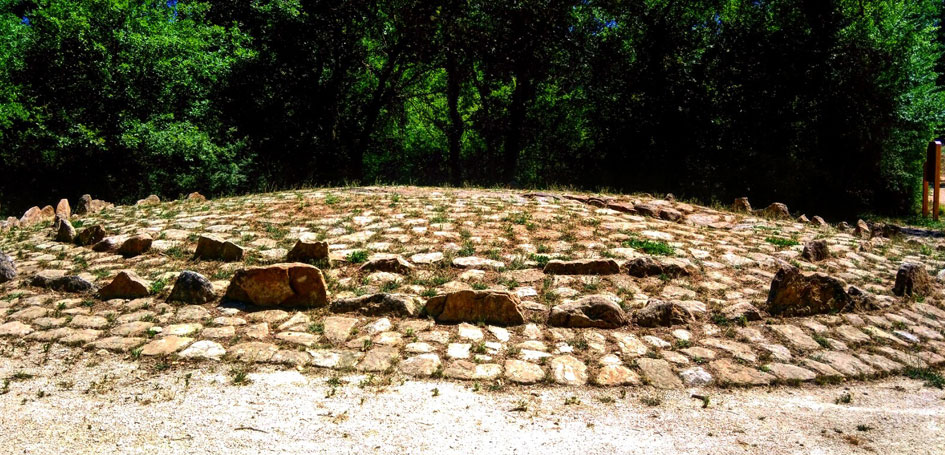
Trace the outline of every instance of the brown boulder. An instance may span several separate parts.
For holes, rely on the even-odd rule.
[[[732,205],[731,209],[733,212],[746,213],[751,213],[752,209],[751,205],[747,197],[740,197],[735,199]]]
[[[786,205],[782,203],[775,202],[769,205],[768,207],[754,211],[754,213],[765,217],[779,219],[790,219],[792,218]]]
[[[811,224],[812,224],[819,228],[828,227],[829,225],[822,217],[818,216],[813,216],[811,220]]]
[[[76,215],[84,215],[88,214],[92,212],[92,199],[89,194],[85,194],[80,197],[75,210]]]
[[[824,260],[830,257],[830,250],[825,240],[813,240],[804,244],[804,248],[801,256],[804,259],[811,262],[816,262]]]
[[[118,299],[133,299],[146,297],[149,295],[150,283],[140,277],[134,271],[121,271],[110,283],[99,290],[99,295],[103,300]]]
[[[11,229],[15,227],[17,227],[21,224],[17,218],[11,216],[7,218],[5,222],[1,223],[0,224],[0,228],[2,228],[2,230],[6,230]]]
[[[346,299],[340,299],[332,301],[330,305],[330,311],[337,313],[345,313],[349,312],[358,313],[368,316],[373,316],[390,315],[402,317],[410,317],[415,316],[417,312],[418,304],[415,297],[403,294],[395,294],[377,293],[379,294],[368,295]]]
[[[892,238],[897,236],[901,234],[902,228],[894,224],[888,223],[877,223],[869,226],[871,230],[874,237],[878,236],[881,237]]]
[[[125,240],[118,249],[117,253],[126,257],[132,257],[140,255],[150,250],[153,241],[151,237],[143,234],[139,234],[131,237]]]
[[[738,320],[743,318],[748,321],[757,321],[762,319],[761,314],[757,308],[749,303],[745,302],[733,304],[722,309],[721,313],[723,317],[729,320]]]
[[[51,221],[55,216],[54,208],[53,210],[49,205],[50,212],[35,206],[26,211],[19,221],[19,224],[23,226],[29,226],[44,221]]]
[[[76,236],[76,231],[68,220],[57,215],[57,222],[58,226],[55,238],[55,240],[61,242],[72,243]]]
[[[77,275],[71,275],[65,276],[60,273],[46,272],[40,272],[33,277],[30,284],[33,286],[48,288],[56,291],[82,293],[95,291],[95,287],[92,283]]]
[[[864,220],[861,219],[857,221],[854,230],[854,235],[864,239],[868,239],[872,237],[872,232],[870,228]]]
[[[187,196],[187,200],[197,202],[204,202],[208,199],[207,198],[198,192],[192,192]]]
[[[660,213],[660,207],[651,204],[639,203],[634,205],[634,209],[638,214],[650,217],[658,218]]]
[[[153,194],[147,197],[147,198],[137,201],[135,205],[142,206],[158,205],[161,202],[159,197]]]
[[[652,299],[642,308],[633,312],[633,322],[642,327],[666,327],[678,324],[686,324],[696,320],[695,315],[685,306],[677,302]]]
[[[697,270],[695,266],[684,261],[674,259],[658,260],[648,257],[639,257],[624,264],[624,268],[630,276],[639,277],[658,276],[663,275],[668,276],[673,278],[685,276],[690,276],[696,274]]]
[[[465,290],[432,297],[426,304],[425,311],[438,322],[449,323],[469,322],[474,323],[482,322],[500,325],[519,325],[525,322],[519,298],[514,294],[508,292],[483,290],[485,291]]]
[[[569,275],[605,275],[616,274],[620,272],[620,268],[616,261],[609,259],[585,259],[581,260],[569,261],[553,260],[548,262],[543,269],[544,273],[548,274]]]
[[[84,229],[76,236],[75,241],[77,245],[81,246],[94,245],[100,242],[105,238],[106,232],[102,225],[93,225]]]
[[[607,208],[618,212],[630,214],[635,214],[636,212],[635,208],[631,204],[619,202],[611,202],[607,204]]]
[[[372,272],[386,272],[406,275],[411,273],[414,267],[414,266],[400,256],[388,257],[390,258],[374,259],[363,264],[358,270],[363,273]]]
[[[626,315],[619,305],[602,296],[592,295],[572,302],[556,306],[551,310],[547,323],[549,326],[575,328],[594,328],[611,329],[626,325],[627,321]]]
[[[59,216],[65,219],[69,219],[71,216],[71,208],[69,203],[67,199],[61,199],[58,203],[55,209],[55,215]]]
[[[674,222],[678,222],[683,219],[683,214],[679,211],[673,208],[664,207],[659,210],[659,218],[668,221]]]
[[[286,260],[290,262],[314,262],[329,259],[329,247],[327,242],[319,241],[307,241],[303,239],[299,239],[287,255]]]
[[[183,302],[188,304],[199,305],[211,301],[215,298],[215,294],[213,286],[211,282],[201,274],[191,271],[183,271],[178,276],[171,293],[167,300]]]
[[[244,252],[243,248],[230,241],[225,241],[219,237],[207,235],[201,235],[198,241],[194,257],[206,260],[220,260],[226,262],[238,261],[242,259]]]
[[[92,250],[96,252],[113,252],[117,250],[123,238],[119,237],[107,237],[92,245]]]
[[[784,264],[773,279],[766,304],[768,312],[773,315],[784,316],[806,316],[833,313],[855,309],[856,303],[844,289],[843,283],[838,279],[819,273],[804,275],[797,268]]]
[[[287,306],[322,307],[328,303],[326,282],[322,273],[317,267],[300,263],[288,263],[262,267],[257,267],[238,270],[231,281],[224,298],[230,300],[264,306]]]
[[[897,273],[893,293],[897,296],[926,296],[932,292],[932,280],[924,266],[920,264],[910,263],[904,263],[899,269]]]

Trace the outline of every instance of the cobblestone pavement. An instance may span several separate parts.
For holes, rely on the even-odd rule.
[[[373,187],[302,190],[205,201],[197,199],[112,207],[88,215],[68,217],[77,231],[102,224],[107,237],[94,248],[58,241],[48,219],[0,232],[0,249],[16,262],[17,278],[0,285],[0,357],[31,349],[65,349],[102,355],[110,352],[157,369],[192,362],[226,365],[272,364],[330,377],[361,372],[371,380],[392,383],[404,377],[456,380],[479,391],[523,385],[682,388],[693,387],[823,384],[877,378],[906,371],[918,376],[945,362],[943,292],[936,276],[943,267],[943,239],[891,235],[731,211],[642,196],[595,197],[560,193],[533,194],[504,190]],[[329,301],[384,293],[420,307],[433,296],[464,290],[509,291],[524,315],[525,323],[502,326],[476,320],[452,325],[401,312],[333,312],[330,308],[254,307],[221,299],[238,269],[284,262],[298,240],[327,241],[331,258],[318,264],[325,276]],[[805,272],[822,272],[870,298],[869,308],[792,318],[772,315],[766,302],[774,275],[787,264]],[[619,307],[621,324],[614,328],[548,326],[550,309],[595,296]],[[209,278],[214,292],[210,301],[196,306],[167,301],[180,273],[188,269]],[[891,292],[902,264],[915,263],[933,276],[929,291],[900,298]],[[209,235],[232,243],[242,250],[241,259],[228,262],[194,258],[199,237]],[[141,278],[123,284],[146,296],[104,299],[105,291],[122,270]],[[807,242],[825,241],[828,258],[814,261],[801,254]],[[670,301],[667,316],[647,324],[648,304]],[[660,268],[633,272],[639,258],[654,259]],[[151,247],[129,252],[126,240],[147,238]],[[564,261],[565,273],[545,273],[554,261]],[[377,261],[397,255],[402,262]],[[99,294],[81,287],[87,281]]]

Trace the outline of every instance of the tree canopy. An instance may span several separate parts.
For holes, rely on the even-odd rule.
[[[926,142],[942,133],[944,105],[942,89],[945,4],[939,0],[413,0],[258,0],[252,1],[0,0],[0,211],[16,215],[29,206],[85,193],[122,203],[153,193],[172,198],[193,191],[217,195],[284,187],[348,182],[535,186],[572,185],[588,189],[663,192],[705,200],[726,200],[745,195],[761,202],[780,201],[808,212],[838,217],[865,212],[903,214],[916,209]]]

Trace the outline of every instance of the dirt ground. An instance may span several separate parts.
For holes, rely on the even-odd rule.
[[[476,385],[447,381],[377,378],[361,375],[329,376],[263,366],[247,374],[248,384],[234,385],[233,365],[180,364],[168,365],[129,361],[103,353],[74,353],[54,346],[46,354],[38,351],[0,360],[0,377],[7,378],[0,400],[0,452],[13,454],[96,453],[196,454],[211,453],[503,453],[663,454],[840,454],[844,453],[945,454],[945,392],[905,378],[832,386],[658,391],[647,387],[614,388],[508,387],[498,390],[475,389]],[[693,394],[709,397],[706,408]],[[849,393],[849,404],[840,398]]]

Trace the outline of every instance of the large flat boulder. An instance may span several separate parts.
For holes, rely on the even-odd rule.
[[[648,301],[646,306],[638,310],[633,313],[633,322],[637,325],[644,327],[667,327],[679,324],[686,324],[690,322],[695,321],[696,317],[690,307],[679,302],[673,301],[664,301],[653,299]]]
[[[233,262],[243,259],[244,249],[232,242],[224,240],[218,237],[209,235],[203,235],[199,237],[194,257],[206,260],[218,260],[226,262]]]
[[[95,287],[92,283],[76,275],[65,275],[61,273],[58,274],[50,272],[40,272],[35,275],[31,281],[31,286],[46,288],[61,292],[85,293],[94,291]]]
[[[329,259],[329,246],[327,242],[319,241],[311,241],[303,238],[298,240],[297,242],[287,255],[286,260],[290,262],[314,262]]]
[[[592,295],[575,301],[556,306],[551,311],[547,322],[549,326],[575,328],[594,328],[611,329],[625,325],[627,321],[626,315],[621,307],[608,298],[596,295]]]
[[[619,273],[620,269],[616,261],[609,259],[584,259],[582,260],[567,261],[555,260],[549,261],[544,268],[544,273],[548,274],[569,275],[609,275]]]
[[[376,272],[383,272],[407,275],[411,273],[414,268],[414,266],[400,256],[393,256],[393,257],[374,259],[363,264],[358,270],[363,273]]]
[[[317,267],[300,263],[286,263],[262,267],[257,267],[238,270],[232,279],[225,295],[225,299],[262,306],[322,307],[328,304],[327,289],[323,274]]]
[[[698,269],[691,263],[687,261],[676,259],[668,259],[658,260],[648,257],[641,257],[632,260],[623,265],[628,275],[636,277],[665,276],[674,278],[694,275],[698,273]]]
[[[140,255],[150,250],[153,240],[149,235],[139,234],[128,238],[117,248],[117,253],[125,257],[132,257]]]
[[[499,325],[522,325],[525,321],[520,300],[515,294],[507,292],[485,290],[481,291],[469,290],[464,290],[436,296],[427,301],[425,311],[438,322],[447,323],[453,323],[468,322],[473,323],[482,322]]]
[[[359,313],[368,316],[393,315],[393,316],[410,317],[415,316],[419,305],[414,297],[403,294],[395,294],[379,293],[377,294],[367,295],[345,299],[340,299],[332,301],[330,305],[330,311],[337,313]]]
[[[785,264],[777,273],[772,281],[766,305],[768,313],[777,316],[805,316],[843,312],[859,309],[869,309],[872,300],[857,289],[852,295],[844,289],[844,284],[840,280],[824,274],[818,273],[807,275],[800,272],[797,268]]]

